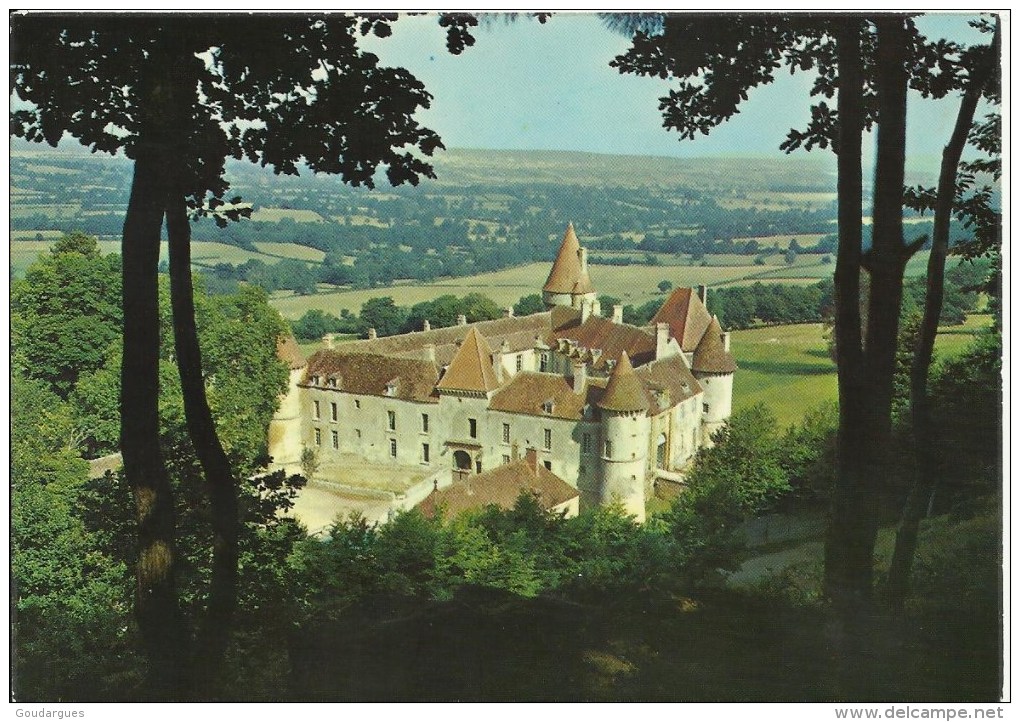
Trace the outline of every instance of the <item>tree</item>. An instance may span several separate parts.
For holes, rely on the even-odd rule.
[[[673,285],[670,281],[666,280],[661,280],[657,285],[658,290],[659,289],[660,293],[666,293],[672,289]]]
[[[11,291],[11,341],[15,353],[12,371],[45,381],[54,392],[66,400],[82,374],[88,374],[102,366],[109,345],[120,336],[122,326],[120,304],[121,286],[119,274],[110,272],[119,268],[120,261],[117,256],[100,254],[98,243],[94,237],[76,232],[64,236],[46,253],[27,269],[25,278],[13,281]]]
[[[974,180],[971,174],[962,183],[957,180],[962,154],[972,127],[977,105],[996,75],[999,52],[1000,27],[996,23],[994,40],[988,47],[975,49],[970,55],[968,76],[952,136],[944,149],[938,184],[934,199],[922,189],[912,194],[914,208],[926,209],[930,204],[934,211],[933,238],[928,264],[925,305],[914,349],[910,378],[910,402],[917,468],[917,476],[904,508],[885,590],[889,600],[896,606],[902,605],[908,591],[910,571],[917,543],[920,522],[929,507],[938,476],[934,462],[935,430],[928,389],[928,383],[938,325],[942,316],[945,293],[945,266],[949,248],[950,221],[955,209],[964,217],[971,216],[981,238],[988,246],[994,246],[1001,222],[998,214],[988,204],[989,189],[972,197],[970,204],[963,203],[963,195]],[[991,95],[996,98],[996,89],[991,87]]]
[[[301,161],[314,172],[337,173],[346,182],[371,186],[376,169],[384,165],[390,183],[415,182],[433,170],[413,149],[428,157],[442,145],[436,134],[418,124],[413,113],[430,102],[423,86],[405,70],[380,67],[376,57],[357,48],[358,35],[389,35],[392,17],[336,15],[286,16],[66,16],[38,14],[12,17],[12,86],[19,99],[31,105],[12,112],[12,132],[17,136],[56,145],[65,132],[94,151],[125,153],[135,165],[124,229],[123,250],[124,355],[121,389],[121,449],[136,501],[139,524],[139,555],[136,609],[148,651],[150,692],[157,698],[180,698],[188,688],[189,648],[176,590],[173,499],[159,445],[157,268],[161,225],[166,216],[170,243],[178,359],[190,428],[226,535],[215,547],[226,560],[237,555],[225,530],[234,525],[233,481],[209,418],[192,309],[188,227],[189,214],[236,220],[244,211],[225,200],[224,160],[231,156],[271,166],[278,172],[295,174]],[[217,640],[204,658],[213,666],[222,654],[221,630],[230,626],[232,573],[222,564],[223,576],[211,582],[223,595],[222,615],[208,632]],[[448,23],[451,40],[462,36],[462,23]]]
[[[379,336],[387,336],[399,333],[406,320],[407,311],[406,307],[398,307],[390,296],[368,299],[362,306],[360,313],[361,321],[365,329],[374,329]]]
[[[791,131],[782,147],[786,150],[817,147],[836,149],[839,241],[835,273],[836,339],[840,403],[837,478],[826,545],[825,592],[842,610],[852,613],[870,600],[877,521],[873,502],[891,444],[891,408],[897,332],[905,264],[921,243],[904,244],[902,224],[906,99],[908,81],[932,97],[941,97],[953,87],[952,58],[958,48],[947,41],[928,42],[920,36],[911,20],[904,15],[832,17],[754,14],[729,16],[724,31],[716,18],[693,16],[663,16],[658,34],[638,30],[629,51],[611,63],[622,72],[679,79],[679,87],[661,100],[665,126],[679,131],[682,139],[705,133],[733,115],[749,89],[771,82],[778,67],[819,71],[811,94],[838,98],[835,113],[824,100],[815,105],[805,131]],[[873,211],[873,243],[866,255],[862,247],[862,133],[878,122]],[[861,268],[868,272],[871,282],[866,333],[862,333],[859,305]]]
[[[519,299],[513,306],[515,315],[520,316],[529,315],[542,312],[546,310],[541,295],[537,294],[530,294]]]

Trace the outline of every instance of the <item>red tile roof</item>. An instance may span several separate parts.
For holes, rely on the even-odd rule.
[[[554,293],[586,294],[594,291],[589,275],[582,265],[580,256],[581,248],[571,222],[568,226],[556,258],[546,282],[543,287],[543,291]]]
[[[571,420],[579,420],[584,418],[584,405],[594,406],[603,393],[605,380],[589,379],[584,396],[574,393],[572,385],[562,375],[527,371],[517,373],[510,381],[491,398],[488,408],[492,410]],[[551,410],[545,411],[547,402],[551,402]]]
[[[568,339],[580,347],[601,350],[602,354],[593,364],[595,370],[605,369],[607,361],[618,361],[622,353],[626,352],[634,364],[641,366],[655,358],[656,346],[656,338],[640,328],[626,324],[618,324],[609,319],[598,316],[591,316],[583,323],[577,323],[580,319],[580,315],[576,315],[573,323],[565,323],[551,332],[552,346],[555,346],[555,339]]]
[[[643,383],[636,374],[625,351],[613,369],[604,393],[598,403],[598,407],[611,411],[630,412],[649,411],[650,405]]]
[[[434,391],[439,374],[434,364],[424,360],[402,358],[365,353],[355,354],[342,354],[333,350],[325,349],[317,352],[309,358],[303,381],[304,386],[311,385],[311,380],[318,375],[320,380],[318,387],[343,391],[356,394],[387,396],[406,400],[434,402],[438,400]],[[337,385],[333,388],[328,382],[330,377],[337,379]],[[393,394],[387,393],[391,386]]]
[[[672,337],[676,339],[682,350],[689,353],[695,350],[711,321],[711,316],[693,288],[677,288],[670,296],[651,320],[651,324],[662,323],[669,323]]]
[[[725,348],[722,329],[716,317],[713,317],[709,326],[693,355],[692,368],[695,372],[726,374],[735,372],[737,366],[732,356]]]
[[[485,393],[493,391],[499,387],[493,361],[494,352],[475,327],[471,327],[437,386],[440,391],[463,391],[477,393]]]
[[[299,369],[305,366],[306,360],[299,347],[295,338],[291,332],[281,336],[277,340],[277,357],[282,361],[288,365],[291,370]]]
[[[521,493],[534,493],[544,509],[549,510],[578,496],[578,491],[543,466],[523,458],[488,471],[459,480],[449,487],[439,490],[435,490],[417,506],[425,516],[433,517],[442,510],[445,517],[449,518],[468,510],[479,509],[492,505],[505,509],[512,509]]]

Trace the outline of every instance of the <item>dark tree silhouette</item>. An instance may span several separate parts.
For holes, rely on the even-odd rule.
[[[910,189],[908,204],[920,211],[933,210],[932,245],[928,261],[925,303],[911,366],[911,384],[910,407],[917,473],[903,510],[885,589],[887,599],[894,606],[901,607],[909,590],[909,578],[917,543],[920,522],[927,513],[937,482],[936,449],[939,432],[933,421],[928,384],[938,326],[943,307],[946,262],[949,252],[950,223],[954,214],[974,226],[976,233],[984,243],[978,245],[982,250],[995,248],[1000,242],[1001,215],[990,206],[990,188],[984,188],[967,196],[974,182],[973,170],[989,169],[998,180],[998,165],[988,168],[979,162],[976,168],[966,164],[961,178],[961,158],[974,124],[974,118],[979,101],[986,95],[995,102],[998,98],[997,77],[1001,28],[996,24],[991,45],[969,49],[960,62],[967,72],[962,80],[963,94],[952,134],[943,152],[937,189]],[[985,148],[997,158],[998,148]]]
[[[902,224],[906,96],[908,83],[929,97],[942,97],[953,88],[958,46],[945,40],[927,42],[906,15],[863,15],[736,14],[727,16],[665,15],[657,25],[642,15],[630,49],[611,63],[622,72],[673,80],[677,85],[659,100],[665,127],[677,130],[683,139],[706,133],[735,114],[750,89],[771,82],[780,68],[816,71],[812,96],[820,96],[805,130],[791,130],[781,148],[831,148],[837,153],[838,229],[839,241],[835,273],[836,327],[840,405],[839,452],[836,484],[826,545],[825,592],[844,611],[858,610],[871,599],[876,521],[874,501],[885,476],[883,467],[891,448],[891,400],[904,266],[921,243],[904,244]],[[867,255],[862,250],[862,133],[878,123],[874,209],[874,241]],[[861,330],[861,268],[869,272],[870,286],[866,329]],[[826,101],[838,94],[836,110]]]
[[[388,36],[395,16],[309,15],[81,15],[31,14],[12,17],[11,90],[16,96],[11,126],[13,135],[55,145],[67,134],[96,152],[125,153],[135,164],[123,240],[124,358],[121,391],[121,451],[136,501],[139,541],[136,611],[149,659],[149,693],[155,698],[179,698],[193,693],[196,681],[205,688],[224,650],[236,599],[236,492],[232,473],[217,437],[206,399],[194,320],[188,245],[188,216],[210,215],[222,223],[242,215],[235,198],[228,201],[224,165],[227,157],[244,158],[292,175],[302,163],[312,171],[338,174],[346,183],[373,186],[379,168],[394,185],[433,175],[425,159],[443,146],[435,133],[414,121],[415,110],[429,106],[430,95],[406,69],[380,67],[377,57],[358,48],[360,35]],[[215,528],[214,560],[207,619],[194,656],[176,593],[173,502],[159,446],[157,274],[160,234],[165,217],[170,241],[175,338],[189,431],[208,483]],[[463,34],[464,22],[443,17],[451,34]],[[192,657],[203,658],[202,681],[192,676]]]

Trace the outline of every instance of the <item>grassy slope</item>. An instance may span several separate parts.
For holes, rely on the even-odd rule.
[[[837,382],[835,366],[829,357],[821,324],[800,324],[731,332],[732,351],[740,368],[734,378],[734,411],[763,403],[774,411],[781,427],[797,423],[806,411],[837,398]],[[990,324],[990,315],[971,315],[964,325],[940,328],[936,346],[936,355],[949,356],[965,351],[977,332]]]

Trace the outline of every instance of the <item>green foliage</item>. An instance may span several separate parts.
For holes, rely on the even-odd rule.
[[[90,373],[103,365],[109,346],[119,337],[121,325],[121,300],[120,259],[116,255],[100,255],[96,239],[80,233],[70,233],[56,243],[49,254],[45,254],[27,270],[25,278],[13,281],[11,289],[11,340],[14,351],[12,371],[45,381],[61,398],[67,398],[80,375]]]
[[[733,414],[725,426],[713,436],[714,447],[700,451],[688,476],[686,488],[663,518],[675,542],[678,551],[677,566],[686,578],[699,579],[719,569],[735,569],[736,556],[743,543],[736,531],[741,522],[772,507],[791,488],[782,463],[781,445],[776,433],[775,417],[764,407],[759,405]]]
[[[516,316],[523,316],[538,313],[545,311],[545,307],[541,294],[531,294],[522,297],[513,305],[513,309]]]
[[[665,280],[661,280],[657,285],[657,287],[661,293],[666,293],[672,289],[673,285],[671,281]]]
[[[836,456],[836,437],[839,419],[838,408],[836,402],[830,402],[807,412],[800,423],[787,429],[781,440],[780,461],[788,478],[792,492],[790,501],[800,505],[818,506],[828,501],[834,479]]]
[[[927,453],[935,454],[940,481],[944,489],[936,495],[965,498],[998,490],[1002,482],[1003,406],[1002,376],[1003,350],[1001,335],[993,330],[979,336],[966,352],[940,362],[933,371],[930,389],[935,435],[932,448]]]
[[[387,336],[399,333],[407,320],[407,309],[396,306],[392,298],[388,297],[374,298],[370,299],[363,304],[360,313],[361,321],[366,329],[375,329],[379,336]]]
[[[128,693],[137,682],[137,652],[133,643],[130,600],[131,581],[124,563],[104,553],[97,537],[86,528],[78,514],[89,468],[76,451],[69,408],[39,381],[12,378],[11,501],[11,569],[14,598],[13,637],[15,698],[24,701],[49,701],[61,699],[111,699]]]

